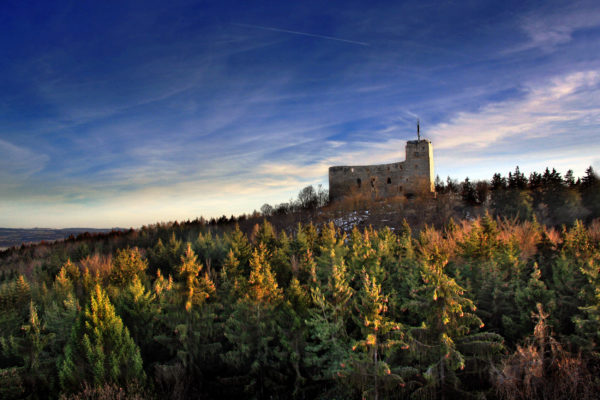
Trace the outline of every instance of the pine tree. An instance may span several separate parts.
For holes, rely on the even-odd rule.
[[[221,327],[217,322],[215,306],[211,301],[216,292],[215,286],[206,272],[201,276],[202,265],[198,263],[197,257],[188,242],[186,253],[181,258],[181,262],[178,268],[178,282],[167,281],[159,274],[154,286],[160,303],[161,311],[156,322],[156,330],[157,334],[154,338],[162,355],[156,367],[156,379],[162,390],[162,395],[169,397],[184,396],[198,396],[206,389],[204,376],[210,373],[210,366],[215,367],[218,361],[217,355],[221,347],[218,338]]]
[[[29,284],[23,275],[19,275],[15,280],[0,285],[0,337],[7,337],[11,335],[16,335],[20,329],[21,325],[26,321],[29,313],[29,304],[31,300],[31,289]]]
[[[151,348],[154,336],[156,319],[159,312],[158,305],[156,299],[156,294],[146,289],[138,277],[134,276],[132,282],[120,292],[117,298],[115,307],[119,315],[128,329],[135,343],[140,347],[141,353],[144,359],[151,355]]]
[[[461,391],[458,372],[466,368],[468,361],[474,361],[475,368],[480,368],[479,360],[489,360],[503,349],[502,338],[498,335],[490,333],[472,333],[471,329],[476,327],[483,328],[484,324],[473,312],[476,308],[472,301],[464,296],[464,290],[444,270],[448,260],[441,259],[434,263],[423,262],[421,269],[422,284],[413,294],[414,298],[407,304],[412,311],[424,317],[423,324],[410,330],[412,339],[411,348],[421,370],[423,370],[426,383],[416,391],[420,396],[445,398],[449,393]]]
[[[585,305],[578,307],[582,311],[582,315],[574,315],[573,320],[576,325],[578,335],[582,338],[581,342],[582,346],[588,351],[593,351],[597,357],[600,356],[600,259],[600,255],[594,260],[590,260],[580,269],[588,280],[588,285],[584,286],[580,292],[579,296],[585,300]]]
[[[230,380],[244,387],[244,393],[260,398],[266,398],[278,392],[285,390],[287,378],[286,371],[290,370],[290,355],[286,349],[285,341],[281,339],[282,314],[279,309],[282,305],[283,294],[270,267],[269,254],[264,243],[259,240],[258,247],[253,252],[250,262],[251,269],[248,284],[247,294],[237,302],[225,324],[225,334],[230,350],[225,353],[222,358],[235,375]]]
[[[4,382],[7,386],[12,388],[7,391],[12,392],[22,384],[27,397],[40,398],[47,396],[53,385],[53,367],[54,361],[49,351],[49,345],[55,336],[48,331],[38,315],[37,308],[31,301],[29,307],[29,316],[27,322],[21,326],[21,332],[14,336],[0,337],[0,359],[3,365],[8,359],[14,368],[14,372],[18,373],[21,377]]]
[[[292,395],[296,398],[303,398],[307,377],[305,370],[306,358],[305,354],[306,350],[307,329],[306,320],[309,316],[310,297],[305,288],[301,286],[297,278],[293,278],[289,286],[285,292],[285,301],[280,309],[281,317],[279,326],[282,345],[288,356],[288,361],[290,368],[289,376],[293,383],[293,388]]]
[[[347,325],[352,314],[352,299],[354,291],[349,284],[346,268],[342,259],[339,264],[334,264],[332,272],[328,279],[327,285],[322,289],[319,282],[315,280],[311,287],[311,297],[313,304],[309,317],[306,321],[310,334],[310,338],[307,348],[307,364],[314,368],[311,378],[325,386],[334,380],[345,366],[347,361],[350,357],[352,340],[347,331]]]
[[[56,277],[53,285],[54,293],[58,299],[66,299],[70,295],[74,295],[74,285],[67,272],[67,269],[63,266],[59,271],[58,275]]]
[[[585,171],[586,175],[582,179],[580,189],[583,205],[590,211],[589,220],[600,217],[600,179],[591,166]]]
[[[237,299],[242,297],[246,292],[247,279],[243,275],[239,260],[237,258],[234,253],[233,249],[230,249],[223,264],[220,274],[220,283],[219,292],[223,294],[225,304],[233,304]]]
[[[250,272],[249,271],[248,263],[252,255],[252,247],[248,240],[247,236],[241,231],[239,226],[240,225],[236,224],[234,231],[225,237],[225,241],[229,246],[230,250],[233,251],[233,254],[240,264],[241,270],[246,273]]]
[[[352,350],[356,352],[348,361],[348,369],[340,373],[349,383],[358,388],[362,398],[371,398],[377,400],[385,393],[389,393],[405,385],[402,376],[392,372],[391,367],[385,361],[385,354],[395,346],[405,345],[402,324],[391,320],[386,316],[388,299],[382,292],[381,287],[374,277],[370,277],[367,272],[363,271],[361,288],[357,295],[356,307],[358,311],[356,322],[361,332],[361,338],[353,345]]]
[[[542,278],[541,272],[537,264],[538,263],[534,263],[532,272],[526,286],[517,289],[515,295],[516,314],[520,320],[520,328],[519,337],[525,337],[527,333],[532,331],[534,327],[531,318],[532,313],[536,311],[537,304],[545,304],[547,312],[554,312],[555,306],[554,297],[554,293],[548,289]]]
[[[247,296],[253,301],[260,303],[275,303],[281,300],[282,293],[272,272],[270,264],[268,260],[267,246],[260,242],[258,248],[254,250],[250,263],[251,272],[248,281],[248,291]]]
[[[118,250],[113,262],[113,267],[110,274],[110,280],[112,284],[120,288],[123,288],[129,285],[135,277],[141,278],[148,266],[147,261],[142,258],[138,248],[134,248],[132,249],[128,248],[126,249]]]
[[[181,298],[184,302],[186,311],[190,311],[193,306],[198,306],[202,305],[204,301],[214,294],[216,290],[214,284],[206,272],[201,276],[199,276],[202,269],[202,265],[198,263],[197,257],[193,251],[189,242],[185,254],[181,259],[181,264],[178,269],[179,278],[181,282],[180,286]]]
[[[60,364],[59,375],[61,386],[67,392],[76,391],[86,384],[93,386],[100,386],[110,382],[124,387],[136,381],[141,383],[145,378],[139,349],[129,334],[129,332],[116,312],[107,295],[100,286],[96,285],[91,295],[90,303],[81,315],[72,330],[70,339],[65,349],[64,357]]]

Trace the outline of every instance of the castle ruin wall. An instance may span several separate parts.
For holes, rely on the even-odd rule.
[[[430,140],[407,141],[405,161],[387,164],[354,166],[334,166],[329,168],[329,192],[331,202],[348,196],[359,195],[367,196],[373,199],[415,194],[434,191],[433,151]]]

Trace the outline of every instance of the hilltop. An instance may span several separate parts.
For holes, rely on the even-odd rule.
[[[526,178],[517,170],[506,178],[498,175],[490,182],[438,182],[436,195],[374,199],[357,195],[329,205],[319,200],[326,196],[310,186],[301,191],[297,200],[273,206],[267,205],[249,215],[153,224],[125,231],[84,233],[55,242],[18,246],[0,253],[0,398],[205,398],[209,399],[260,398],[485,398],[489,399],[560,398],[595,399],[599,389],[599,305],[600,221],[596,202],[600,185],[592,171],[581,180],[565,179],[553,170]]]

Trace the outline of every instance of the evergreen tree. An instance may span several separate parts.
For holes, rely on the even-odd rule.
[[[181,282],[180,286],[181,298],[184,301],[186,310],[190,311],[193,306],[202,305],[203,302],[215,293],[216,289],[212,281],[207,273],[199,277],[202,266],[198,262],[197,257],[193,251],[189,242],[185,254],[181,259],[181,264],[178,269],[179,278]]]
[[[238,298],[243,297],[246,290],[247,279],[243,276],[239,260],[235,255],[233,249],[230,249],[223,264],[220,274],[220,291],[223,295],[223,302],[226,304],[233,304]]]
[[[258,248],[254,250],[250,263],[251,272],[248,281],[248,288],[247,297],[253,301],[259,303],[275,303],[281,300],[282,296],[282,292],[278,285],[268,260],[267,246],[260,242]]]
[[[118,314],[122,319],[125,325],[129,330],[130,334],[134,341],[140,348],[143,359],[147,360],[152,356],[153,342],[155,331],[155,324],[159,311],[156,299],[156,294],[146,289],[138,277],[134,276],[133,281],[124,289],[120,292],[115,305]]]
[[[403,327],[397,322],[391,320],[386,316],[388,299],[381,291],[381,286],[377,283],[375,278],[371,278],[368,273],[364,270],[361,288],[357,295],[356,307],[358,312],[356,323],[360,327],[361,337],[351,348],[355,352],[348,361],[348,368],[340,374],[361,392],[362,398],[370,398],[375,399],[384,398],[398,388],[405,385],[401,376],[392,372],[391,367],[385,361],[385,355],[394,346],[404,345],[403,338]]]
[[[23,275],[19,275],[15,280],[0,285],[0,337],[6,337],[17,334],[21,326],[27,319],[29,312],[28,306],[31,300],[31,289],[29,284]]]
[[[110,274],[110,280],[112,284],[120,288],[123,288],[129,285],[135,277],[141,278],[148,266],[147,261],[142,258],[138,248],[134,248],[132,249],[128,248],[126,249],[118,250],[113,262],[113,267]]]
[[[254,250],[250,263],[251,268],[246,296],[237,302],[232,313],[225,323],[225,334],[230,350],[223,355],[223,360],[236,374],[230,379],[237,386],[242,386],[245,394],[258,398],[266,398],[277,393],[284,393],[287,379],[285,372],[290,370],[289,359],[290,355],[285,349],[285,345],[280,337],[281,315],[278,311],[283,298],[283,294],[270,267],[266,245],[259,240],[258,248]]]
[[[125,387],[134,382],[142,382],[145,378],[139,349],[130,336],[129,332],[116,312],[107,295],[100,286],[96,285],[91,295],[90,303],[81,315],[72,330],[70,339],[65,349],[64,357],[60,364],[59,375],[61,386],[66,392],[77,391],[85,383],[92,386],[100,386],[106,383],[112,383]]]
[[[320,383],[325,391],[346,366],[351,354],[350,348],[352,344],[352,340],[346,329],[352,313],[352,299],[354,291],[349,284],[346,268],[342,259],[339,264],[334,264],[326,286],[323,291],[319,283],[315,278],[311,287],[311,298],[314,306],[310,311],[310,316],[306,321],[310,334],[310,340],[307,346],[307,364],[313,368],[312,379]]]
[[[473,312],[476,308],[472,301],[464,296],[464,289],[444,272],[448,260],[438,259],[435,263],[423,262],[421,269],[421,285],[414,293],[408,305],[412,311],[423,317],[422,326],[410,329],[412,339],[411,349],[425,380],[420,388],[415,391],[421,397],[438,397],[444,399],[448,395],[462,392],[459,372],[469,365],[476,370],[482,368],[481,361],[489,360],[503,349],[501,336],[490,333],[475,333],[471,330],[476,327],[483,328],[484,324]]]
[[[480,204],[475,186],[470,181],[468,176],[461,185],[461,197],[464,203],[470,206],[474,206]]]
[[[158,317],[155,340],[160,344],[158,350],[160,355],[156,368],[156,379],[161,389],[161,394],[170,397],[185,396],[196,397],[208,389],[206,385],[210,380],[204,377],[211,374],[211,369],[218,366],[218,353],[221,347],[218,338],[221,327],[217,320],[215,305],[210,303],[216,292],[215,286],[207,273],[200,275],[203,266],[198,263],[197,257],[188,242],[186,253],[181,258],[181,262],[178,268],[178,283],[167,283],[160,275],[155,283],[155,290],[158,294],[162,310]]]
[[[591,166],[585,171],[586,175],[582,179],[580,187],[580,191],[581,193],[583,206],[587,208],[590,211],[589,220],[600,217],[600,179]]]
[[[249,271],[248,263],[252,255],[252,247],[248,240],[247,236],[241,231],[239,226],[240,225],[236,224],[234,231],[225,237],[225,240],[228,244],[231,251],[233,251],[233,254],[238,261],[243,272],[248,273]]]

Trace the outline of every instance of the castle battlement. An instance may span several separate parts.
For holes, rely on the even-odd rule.
[[[424,139],[407,141],[405,149],[406,155],[404,161],[388,164],[353,166],[334,166],[329,168],[329,193],[331,201],[335,201],[347,196],[358,195],[367,195],[374,199],[399,196],[408,196],[426,192],[434,192],[434,173],[433,150],[431,141]]]

